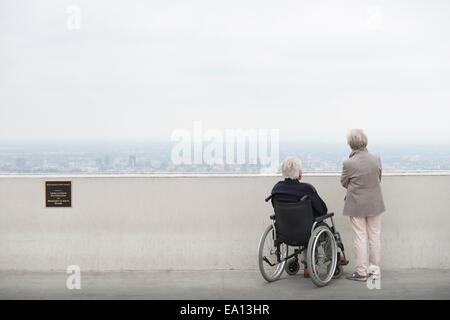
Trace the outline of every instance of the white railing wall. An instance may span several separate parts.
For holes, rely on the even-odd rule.
[[[0,270],[65,270],[68,265],[77,264],[84,270],[178,270],[201,269],[257,269],[256,255],[259,238],[268,223],[272,208],[263,200],[279,177],[251,175],[218,175],[174,176],[160,175],[114,176],[0,176]],[[382,244],[382,268],[450,268],[450,175],[444,174],[385,175],[382,184],[387,210],[383,217]],[[341,215],[345,190],[339,185],[339,175],[306,175],[304,180],[315,185],[331,211],[336,213],[335,221],[344,241],[348,255],[352,258],[352,234],[348,219]],[[72,208],[45,208],[45,180],[72,180]]]

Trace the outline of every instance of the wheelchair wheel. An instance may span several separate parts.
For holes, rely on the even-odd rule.
[[[259,267],[261,274],[266,281],[271,282],[279,279],[283,272],[286,261],[282,261],[281,263],[278,263],[277,258],[277,249],[274,243],[274,235],[275,231],[271,225],[266,228],[260,240],[258,251],[258,259]],[[280,248],[280,258],[282,259],[287,256],[287,245],[281,243]]]
[[[328,284],[334,276],[337,263],[337,248],[336,241],[332,232],[327,226],[321,225],[314,229],[314,230],[309,241],[307,251],[307,263],[312,281],[317,287],[322,287]]]
[[[296,275],[298,272],[300,268],[300,266],[298,260],[294,258],[295,259],[288,260],[286,265],[285,266],[285,271],[290,275]]]

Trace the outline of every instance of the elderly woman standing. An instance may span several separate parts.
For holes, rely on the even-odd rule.
[[[368,142],[367,137],[361,129],[352,129],[347,136],[347,141],[352,150],[349,158],[343,162],[343,169],[341,177],[341,183],[343,187],[347,189],[343,214],[350,217],[350,221],[354,232],[354,247],[356,258],[356,267],[355,272],[346,278],[353,280],[366,281],[368,263],[379,269],[380,253],[381,213],[385,212],[385,208],[380,185],[382,173],[382,167],[380,158],[369,153],[366,147]],[[370,254],[367,257],[367,237],[368,241]]]

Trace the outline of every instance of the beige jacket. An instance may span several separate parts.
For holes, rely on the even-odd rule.
[[[343,169],[341,177],[341,184],[347,191],[343,213],[346,216],[354,216],[358,217],[365,216],[375,216],[385,211],[385,207],[380,185],[382,173],[382,167],[380,158],[371,154],[365,148],[354,151],[350,154],[350,158],[343,162]]]

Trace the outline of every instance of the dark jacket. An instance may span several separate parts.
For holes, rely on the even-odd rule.
[[[287,196],[283,197],[287,200],[297,201],[306,194],[310,197],[313,211],[315,217],[327,214],[328,209],[324,201],[322,200],[313,186],[307,183],[303,183],[296,179],[291,179],[287,178],[283,181],[279,181],[273,188],[271,194],[286,194]]]

